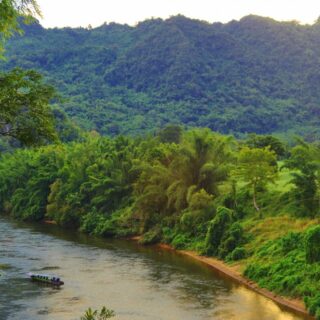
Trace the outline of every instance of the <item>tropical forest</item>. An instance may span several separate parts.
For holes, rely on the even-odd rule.
[[[1,60],[0,65],[0,320],[73,319],[92,320],[105,319],[239,319],[320,319],[320,66],[320,21],[304,24],[251,15],[225,23],[204,21],[178,14],[167,18],[150,18],[133,25],[112,22],[93,27],[44,28],[40,23],[41,7],[34,0],[1,0],[0,5]],[[55,276],[49,281],[47,273],[63,277],[65,284]],[[24,277],[28,271],[32,281]]]

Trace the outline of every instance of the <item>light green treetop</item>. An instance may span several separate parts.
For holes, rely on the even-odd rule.
[[[256,198],[257,193],[257,189],[266,187],[267,183],[273,183],[277,175],[277,168],[276,157],[275,153],[267,148],[262,149],[258,148],[252,148],[244,147],[239,153],[238,159],[238,163],[237,167],[235,171],[235,176],[239,178],[248,184],[252,188],[253,196],[253,204],[256,210],[260,211]]]

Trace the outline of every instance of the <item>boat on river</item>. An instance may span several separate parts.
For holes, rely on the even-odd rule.
[[[59,277],[47,275],[42,274],[28,273],[29,278],[33,281],[35,281],[39,282],[56,286],[60,286],[64,284],[64,283]]]

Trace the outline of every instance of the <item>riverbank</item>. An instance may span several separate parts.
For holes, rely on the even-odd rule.
[[[298,314],[303,316],[311,320],[316,318],[311,316],[308,312],[305,306],[303,301],[298,299],[292,299],[278,295],[266,289],[259,287],[259,285],[253,281],[243,276],[239,269],[239,266],[231,266],[222,261],[212,257],[202,256],[197,253],[198,252],[187,250],[178,250],[170,245],[161,243],[155,246],[162,248],[161,249],[173,251],[178,254],[190,257],[208,266],[217,272],[226,277],[267,298],[273,301],[280,306],[280,307]],[[136,241],[138,242],[142,237],[140,236],[135,236],[133,237],[126,238],[127,240]],[[56,224],[56,223],[49,221],[44,221],[45,224]]]
[[[5,306],[1,319],[9,319],[42,320],[44,316],[54,319],[68,320],[81,317],[88,306],[97,309],[108,302],[108,307],[116,311],[118,318],[124,320],[150,320],[156,316],[161,320],[173,319],[198,320],[218,319],[237,320],[257,319],[264,320],[276,319],[303,320],[303,316],[297,317],[292,313],[286,313],[284,309],[278,308],[274,302],[226,279],[206,266],[190,257],[179,255],[174,251],[164,250],[159,247],[141,246],[134,242],[120,239],[103,239],[64,229],[57,226],[6,221],[0,217],[0,242],[5,245],[5,252],[10,252],[10,257],[4,253],[0,260],[0,264],[10,263],[10,267],[4,274],[5,281],[0,281],[3,288],[1,298]],[[24,278],[28,271],[49,272],[50,269],[66,280],[66,286],[60,290],[44,288]],[[34,245],[38,245],[39,250],[34,250]],[[28,313],[24,311],[28,303]]]
[[[303,301],[298,299],[291,299],[281,296],[277,295],[270,291],[266,289],[259,287],[257,283],[248,279],[242,275],[239,271],[237,267],[228,265],[224,262],[215,258],[211,257],[201,256],[195,251],[182,250],[176,250],[171,246],[167,244],[158,244],[157,246],[163,249],[175,251],[175,253],[183,255],[188,256],[208,266],[223,275],[239,284],[240,284],[253,291],[260,294],[265,297],[273,301],[281,307],[289,311],[296,313],[305,317],[310,320],[315,318],[310,315],[307,310],[305,306]],[[134,237],[130,240],[139,241],[140,237]]]
[[[270,291],[260,287],[254,282],[246,278],[233,267],[229,266],[223,262],[214,258],[199,256],[196,252],[188,251],[177,251],[177,253],[189,256],[211,267],[215,270],[225,275],[240,284],[272,300],[278,304],[286,309],[293,311],[304,316],[306,316],[310,319],[315,319],[314,317],[310,316],[304,305],[303,301],[297,299],[295,300],[286,298],[275,294]]]

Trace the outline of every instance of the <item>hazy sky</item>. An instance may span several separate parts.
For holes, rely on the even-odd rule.
[[[42,23],[45,27],[64,26],[89,26],[87,25],[98,26],[105,22],[113,22],[126,23],[133,25],[140,21],[153,17],[157,17],[166,18],[172,15],[181,14],[190,17],[212,22],[216,21],[225,22],[235,19],[239,19],[244,16],[250,14],[254,14],[271,17],[278,20],[297,20],[303,23],[313,23],[320,15],[320,0],[38,0],[44,16]]]

